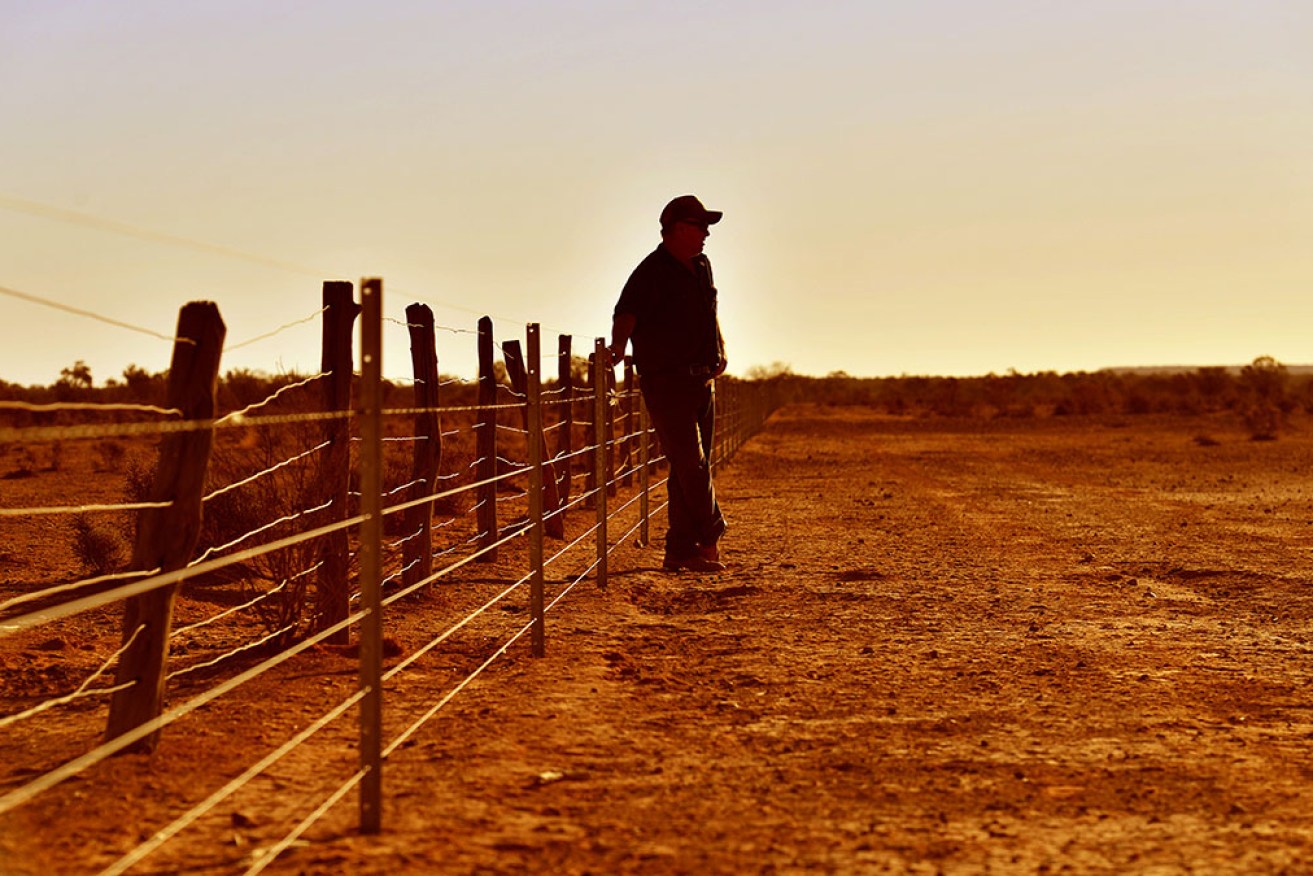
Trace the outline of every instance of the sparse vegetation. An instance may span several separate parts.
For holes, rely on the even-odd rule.
[[[841,371],[819,378],[796,375],[783,363],[749,369],[750,378],[780,383],[787,401],[809,401],[832,405],[862,405],[893,415],[995,418],[1014,417],[1231,413],[1256,439],[1276,437],[1289,414],[1298,411],[1313,412],[1313,372],[1294,373],[1271,357],[1262,356],[1242,368],[1206,367],[1189,370],[1137,370],[1060,373],[1051,372],[991,374],[965,378],[908,376],[859,379]]]
[[[73,549],[86,572],[95,575],[107,574],[117,570],[121,562],[121,544],[116,534],[110,527],[94,522],[86,515],[78,515],[72,519],[73,539]]]

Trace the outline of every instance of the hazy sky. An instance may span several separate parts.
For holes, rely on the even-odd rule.
[[[1313,4],[1303,0],[1018,0],[639,2],[176,0],[0,0],[0,285],[169,334],[183,302],[217,300],[234,344],[314,313],[321,279],[383,276],[389,316],[416,299],[433,303],[439,324],[469,330],[479,312],[494,314],[499,335],[522,335],[525,321],[576,334],[578,348],[607,331],[612,305],[631,268],[658,242],[657,213],[668,198],[690,191],[726,215],[709,240],[732,372],[781,360],[803,374],[963,374],[1150,364],[1237,364],[1266,353],[1291,364],[1313,361]],[[0,379],[47,383],[78,358],[102,381],[132,362],[156,371],[168,365],[168,342],[0,295]],[[319,326],[309,322],[226,355],[223,366],[317,371]],[[443,372],[473,373],[471,336],[445,333],[438,339]],[[384,372],[404,376],[409,364],[403,328],[390,326]]]

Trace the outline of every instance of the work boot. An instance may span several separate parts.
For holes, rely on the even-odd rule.
[[[717,560],[707,559],[700,551],[691,555],[679,557],[667,557],[663,563],[663,570],[669,572],[690,571],[704,573],[714,573],[724,571],[726,566]]]

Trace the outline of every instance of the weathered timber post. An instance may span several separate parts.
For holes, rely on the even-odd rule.
[[[476,481],[480,482],[476,494],[479,535],[478,547],[483,551],[478,558],[481,562],[495,562],[498,548],[492,547],[498,539],[497,510],[497,483],[491,480],[498,474],[496,440],[497,411],[491,408],[497,403],[497,387],[493,367],[493,328],[491,319],[485,315],[478,321],[478,407],[476,430],[477,442]]]
[[[597,356],[595,352],[588,355],[588,385],[594,397],[590,406],[593,414],[586,423],[585,438],[588,448],[596,448],[601,441],[604,433],[600,419],[597,415],[598,406],[595,399],[600,393],[597,382],[599,370],[597,363]],[[590,509],[596,508],[598,500],[597,493],[598,466],[590,461],[586,464],[585,475],[585,493],[588,497],[585,506]]]
[[[640,392],[637,402],[639,418],[639,444],[640,518],[639,545],[646,547],[650,542],[649,528],[650,506],[650,450],[648,413],[641,397],[641,377],[635,388]]]
[[[608,498],[617,495],[617,484],[614,479],[616,455],[615,448],[615,421],[616,413],[614,407],[617,384],[614,367],[610,364],[609,353],[598,360],[603,363],[602,372],[603,380],[599,382],[604,389],[603,395],[605,399],[605,415],[603,436],[605,447],[605,482]]]
[[[594,446],[594,468],[596,516],[597,580],[599,588],[607,588],[607,561],[609,548],[607,532],[607,492],[608,448],[605,444],[605,436],[608,431],[604,423],[609,418],[606,391],[608,381],[607,374],[612,371],[604,339],[596,338],[593,356],[594,413],[593,419],[597,426],[596,432],[598,440]]]
[[[545,485],[554,483],[552,472],[544,469],[545,443],[541,398],[541,376],[540,329],[537,324],[528,324],[527,329],[527,367],[524,375],[524,393],[526,397],[525,420],[528,441],[527,446],[530,471],[529,508],[530,532],[530,573],[531,652],[534,657],[545,656],[545,624],[543,563],[544,501]],[[562,515],[555,515],[552,520],[559,523]]]
[[[159,458],[148,502],[171,502],[170,507],[145,509],[139,512],[132,562],[133,570],[172,572],[185,566],[192,558],[201,527],[203,489],[214,436],[210,427],[189,431],[167,433],[161,438]],[[126,647],[116,670],[116,686],[133,684],[112,694],[105,736],[111,740],[160,716],[162,710],[173,605],[179,585],[174,583],[125,600],[122,640]],[[181,308],[168,378],[167,407],[179,409],[184,420],[213,420],[219,364],[226,328],[215,303],[194,301]],[[158,742],[158,729],[123,750],[128,751],[152,751]]]
[[[622,401],[621,408],[623,420],[622,433],[623,431],[621,461],[621,484],[626,487],[632,486],[633,446],[636,439],[634,370],[631,357],[625,357],[623,366],[624,390],[621,396]]]
[[[560,423],[557,447],[557,455],[561,462],[558,478],[560,507],[568,505],[572,487],[574,410],[573,376],[571,347],[573,337],[562,334],[558,340],[558,376]]]
[[[525,398],[526,404],[521,410],[526,436],[526,454],[531,460],[535,445],[541,458],[546,458],[546,437],[542,430],[541,410],[536,427],[530,421],[528,405],[528,379],[525,362],[517,340],[508,340],[502,344],[504,360],[513,391]],[[553,513],[560,508],[554,465],[549,461],[544,461],[543,466],[546,470],[546,479],[541,486],[545,507]],[[556,538],[564,538],[564,522],[562,514],[554,514],[545,524],[547,535]],[[541,372],[534,365],[531,354],[528,370]]]
[[[442,448],[440,416],[436,409],[439,405],[439,373],[433,314],[427,304],[415,303],[405,308],[411,341],[411,353],[414,376],[414,401],[417,411],[414,416],[414,432],[411,501],[437,492]],[[432,575],[432,530],[433,502],[426,502],[407,509],[405,530],[408,536],[403,549],[403,586],[410,586]]]
[[[324,441],[328,444],[320,456],[317,482],[320,488],[319,504],[330,503],[321,513],[320,526],[338,522],[350,517],[350,412],[354,364],[353,349],[353,328],[361,307],[355,303],[353,283],[346,281],[324,281],[322,289],[324,315],[322,327],[321,371],[326,375],[321,381],[323,387],[322,406],[324,411],[342,415],[323,421]],[[350,614],[349,533],[344,527],[319,539],[321,570],[316,580],[318,612],[315,629],[323,630],[344,620]],[[331,644],[344,645],[349,643],[350,630],[343,628],[326,641]]]

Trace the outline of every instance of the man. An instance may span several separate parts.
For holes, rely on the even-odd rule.
[[[709,462],[714,426],[714,379],[726,370],[724,344],[717,317],[717,295],[709,261],[702,251],[710,226],[721,220],[723,212],[707,210],[694,195],[683,195],[667,203],[660,216],[662,243],[638,265],[629,278],[615,307],[609,351],[613,364],[622,360],[628,343],[632,340],[635,365],[641,379],[642,396],[670,467],[668,486],[668,527],[663,567],[669,571],[722,572],[718,543],[727,528],[716,499]]]

